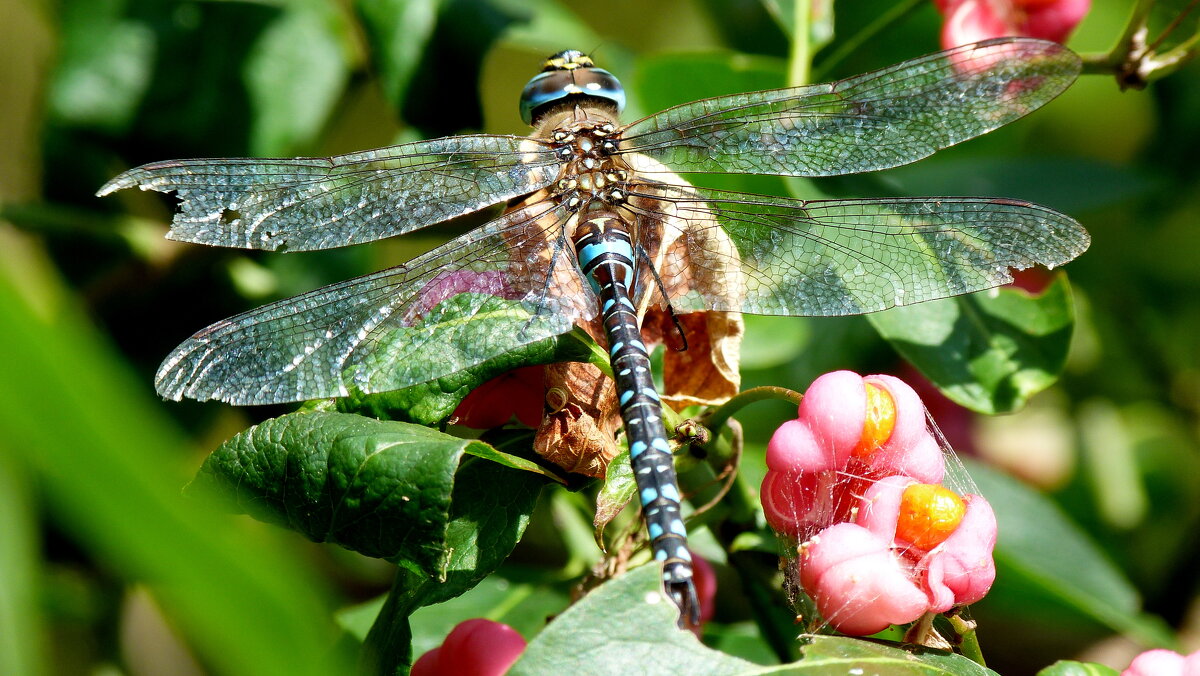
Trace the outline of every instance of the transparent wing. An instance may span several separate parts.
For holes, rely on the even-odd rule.
[[[556,178],[560,166],[547,147],[524,137],[469,135],[423,141],[328,158],[270,159],[193,159],[156,162],[126,171],[105,184],[97,194],[101,196],[128,187],[176,193],[182,203],[167,237],[178,240],[212,245],[269,250],[316,250],[360,243],[407,232],[543,188]]]
[[[516,348],[569,331],[576,317],[591,318],[596,298],[578,280],[565,256],[553,267],[555,279],[548,279],[550,257],[563,251],[554,247],[566,217],[562,208],[541,204],[520,208],[403,265],[276,302],[217,323],[193,335],[173,351],[160,367],[155,380],[159,394],[167,398],[216,399],[237,405],[270,404],[346,395],[354,390],[366,393],[394,390],[454,373]]]
[[[931,198],[806,201],[675,186],[643,186],[630,192],[642,216],[670,231],[661,277],[677,312],[710,309],[771,315],[832,316],[859,314],[991,288],[1012,281],[1010,270],[1040,265],[1054,268],[1080,255],[1091,242],[1087,232],[1072,218],[1032,203],[996,198]]]
[[[643,159],[648,156],[679,172],[754,173],[800,176],[828,176],[876,170],[911,163],[942,149],[1010,123],[1054,98],[1074,81],[1082,66],[1078,56],[1058,43],[1032,39],[1012,38],[981,42],[911,60],[898,65],[831,83],[713,98],[676,106],[627,126],[620,148],[637,171],[652,172],[657,168]]]

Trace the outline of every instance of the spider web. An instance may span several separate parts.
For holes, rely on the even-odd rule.
[[[827,476],[811,479],[812,485],[803,485],[801,499],[788,501],[793,512],[807,516],[796,540],[784,534],[776,534],[780,549],[781,567],[784,573],[784,590],[804,634],[835,634],[835,627],[846,613],[859,611],[843,605],[825,616],[820,613],[817,603],[801,583],[802,551],[814,541],[824,529],[838,523],[853,522],[858,515],[864,491],[882,478],[899,475],[868,471],[861,460],[853,457],[844,469],[821,472]],[[940,448],[944,470],[940,485],[952,491],[961,498],[969,494],[980,495],[979,490],[966,468],[941,431],[929,410],[925,408],[926,429]],[[892,540],[891,547],[892,556],[915,562],[928,553]],[[870,602],[880,598],[882,594],[864,597]],[[922,579],[913,580],[920,586]],[[956,611],[966,607],[956,605]]]

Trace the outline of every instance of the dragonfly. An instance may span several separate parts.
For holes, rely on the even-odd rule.
[[[1019,119],[1065,91],[1081,71],[1079,57],[1058,43],[1010,37],[959,47],[840,81],[710,98],[682,104],[627,124],[620,121],[626,95],[618,79],[579,51],[567,50],[550,57],[521,93],[520,112],[534,130],[529,136],[472,134],[432,139],[327,158],[171,160],[147,164],[119,174],[99,190],[99,196],[132,187],[174,194],[180,203],[167,237],[184,242],[275,251],[320,250],[403,234],[500,203],[508,204],[505,213],[404,264],[270,304],[216,323],[189,337],[166,358],[156,374],[156,390],[166,399],[220,400],[235,405],[273,404],[395,390],[456,373],[513,350],[569,332],[577,323],[602,322],[643,515],[667,593],[680,609],[680,625],[698,623],[698,606],[671,449],[639,321],[649,306],[677,313],[708,311],[797,316],[847,316],[992,288],[1011,281],[1011,269],[1062,265],[1087,249],[1089,236],[1076,220],[1048,208],[1013,199],[964,197],[804,200],[695,187],[680,176],[692,173],[762,174],[805,177],[844,175],[901,166]]]

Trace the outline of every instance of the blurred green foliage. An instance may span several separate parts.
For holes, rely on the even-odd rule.
[[[331,155],[415,138],[472,131],[521,134],[516,93],[547,53],[571,46],[589,51],[631,88],[630,118],[702,96],[781,85],[801,70],[789,63],[789,3],[715,0],[581,3],[462,0],[232,1],[0,0],[0,490],[0,674],[157,673],[132,610],[147,597],[183,646],[175,673],[347,673],[379,604],[332,615],[386,591],[395,569],[331,548],[319,548],[256,522],[217,515],[179,493],[206,453],[250,424],[285,411],[155,401],[151,378],[159,359],[196,328],[262,303],[403,261],[459,230],[455,226],[372,245],[321,253],[277,255],[189,247],[162,240],[173,207],[158,195],[125,193],[101,203],[91,193],[120,169],[172,156]],[[1001,674],[1031,673],[1059,659],[1075,658],[1118,632],[1144,644],[1171,642],[1170,628],[1193,632],[1200,571],[1200,349],[1200,234],[1200,66],[1194,63],[1141,92],[1120,92],[1113,79],[1092,74],[1033,117],[911,166],[874,174],[800,183],[754,177],[731,178],[722,188],[811,195],[994,195],[1035,201],[1071,214],[1093,233],[1092,249],[1067,268],[1078,317],[1062,380],[1011,417],[983,421],[951,407],[934,411],[957,447],[1024,480],[1024,486],[984,468],[977,472],[984,493],[1003,497],[999,579],[990,597],[973,607],[985,653]],[[431,647],[457,619],[505,616],[518,607],[540,617],[563,612],[573,579],[595,560],[587,495],[562,491],[545,495],[519,547],[499,575],[457,600],[418,611],[411,628],[417,651]],[[896,352],[861,318],[814,320],[749,318],[742,386],[769,384],[801,389],[823,371],[903,372]],[[853,51],[838,50],[894,6],[890,0],[837,2],[807,33],[814,71],[832,79],[936,51],[940,18],[930,3],[917,4]],[[739,594],[738,562],[701,529],[695,547],[718,565],[723,590],[705,641],[749,660],[770,660],[770,641],[750,625],[753,594]],[[1080,52],[1107,50],[1122,32],[1130,3],[1099,0],[1070,44]],[[739,414],[749,445],[741,466],[746,484],[761,478],[763,444],[789,407],[763,403]],[[544,625],[526,614],[514,621],[529,637]]]

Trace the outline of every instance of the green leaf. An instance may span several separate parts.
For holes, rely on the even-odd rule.
[[[656,562],[634,570],[595,589],[585,598],[555,618],[528,646],[521,658],[508,671],[509,676],[531,676],[555,673],[583,676],[591,674],[703,674],[714,676],[749,672],[755,665],[706,648],[692,634],[676,627],[679,611],[661,591],[661,567]]]
[[[519,48],[548,56],[567,47],[582,49],[591,45],[602,45],[603,64],[598,64],[613,73],[618,63],[622,65],[631,62],[624,53],[615,56],[614,52],[623,52],[620,44],[606,42],[605,38],[574,12],[569,4],[551,0],[491,0],[492,4],[499,6],[513,14],[526,14],[526,20],[514,24],[505,31],[502,41],[505,45]]]
[[[1170,643],[1170,633],[1160,624],[1139,613],[1140,599],[1131,583],[1081,530],[1064,515],[1049,499],[1006,476],[981,464],[969,463],[970,474],[995,511],[998,523],[999,537],[995,553],[998,571],[997,586],[1022,586],[1031,589],[1045,601],[1060,607],[1065,607],[1146,643],[1165,645]]]
[[[809,58],[832,40],[834,36],[834,25],[833,0],[807,0],[799,4],[794,0],[763,0],[763,3],[782,30],[789,36],[795,39],[796,26],[798,19],[805,21],[808,32],[807,41]],[[797,4],[808,11],[808,17],[796,17]]]
[[[801,636],[802,659],[789,665],[760,666],[705,647],[689,632],[677,628],[678,611],[661,590],[660,565],[650,563],[602,585],[578,603],[559,615],[532,641],[518,662],[507,673],[511,676],[531,676],[553,673],[581,676],[623,673],[651,675],[703,674],[707,676],[777,674],[845,675],[850,667],[885,675],[926,674],[986,675],[994,673],[961,656],[940,651],[911,647],[901,648],[866,640],[825,636]]]
[[[440,645],[450,631],[462,621],[482,617],[509,625],[525,636],[534,636],[545,626],[546,620],[562,611],[570,603],[565,584],[561,590],[545,584],[535,584],[519,581],[527,576],[537,579],[544,578],[544,571],[538,570],[523,571],[507,565],[470,590],[453,599],[418,609],[410,616],[413,629],[412,654],[417,656]],[[364,639],[386,600],[386,595],[338,612],[336,618],[341,626],[360,640]]]
[[[63,4],[61,47],[49,95],[50,108],[58,120],[76,125],[89,125],[114,130],[124,129],[132,119],[150,83],[156,46],[154,32],[144,23],[124,17],[126,1],[120,0],[81,0]]]
[[[40,665],[44,665],[42,606],[46,604],[40,584],[42,573],[38,557],[40,546],[37,535],[37,511],[34,506],[29,473],[17,456],[0,443],[0,513],[5,515],[4,536],[0,538],[0,598],[5,599],[0,608],[0,673],[33,675],[43,673]]]
[[[386,99],[395,106],[399,107],[435,28],[439,11],[443,4],[442,0],[358,0],[356,6],[371,47],[374,66],[378,73]]]
[[[180,496],[179,489],[186,479],[183,450],[190,444],[168,419],[149,382],[135,372],[92,325],[36,250],[10,238],[8,255],[0,269],[0,353],[5,355],[5,374],[0,383],[0,456],[11,453],[25,466],[55,524],[90,560],[101,562],[108,580],[147,585],[158,603],[205,665],[226,674],[311,674],[350,673],[329,649],[336,635],[327,613],[332,590],[290,550]],[[3,627],[0,640],[22,640],[25,631]],[[19,525],[6,523],[3,539],[20,539]],[[19,584],[22,576],[6,566],[5,582]],[[20,604],[21,597],[3,594],[5,603]],[[18,499],[5,488],[10,504]]]
[[[472,390],[491,379],[520,367],[570,361],[588,362],[593,356],[595,343],[581,331],[573,331],[526,344],[514,339],[508,346],[497,340],[491,341],[500,352],[484,362],[430,381],[399,390],[367,395],[358,393],[336,400],[337,411],[358,413],[385,420],[401,420],[429,426],[446,420]],[[470,300],[481,298],[481,294],[460,294],[438,305],[438,314],[432,314],[418,326],[400,330],[389,339],[400,345],[414,336],[420,336],[420,342],[439,341],[445,346],[444,359],[455,359],[454,353],[470,351],[470,344],[455,348],[460,342],[473,342],[456,332],[463,317],[473,316],[477,329],[516,337],[530,316],[518,302],[488,297],[481,310]],[[433,365],[430,370],[448,368],[443,365]]]
[[[642,59],[633,83],[644,106],[650,111],[658,111],[676,105],[715,96],[782,87],[785,83],[785,63],[780,59],[761,56],[719,52],[711,53],[665,54]]]
[[[251,50],[243,66],[243,75],[253,110],[251,137],[251,151],[254,155],[272,157],[291,155],[314,142],[345,88],[350,73],[351,25],[333,3],[321,2],[293,2],[267,26]]]
[[[438,577],[423,576],[407,568],[400,568],[392,589],[366,639],[363,658],[371,673],[392,673],[411,662],[411,631],[408,618],[416,609],[451,599],[471,589],[495,570],[511,552],[524,532],[544,481],[532,473],[510,470],[481,460],[467,458],[458,474],[444,544],[446,551],[445,563]]]
[[[252,427],[220,446],[205,462],[188,492],[193,494],[230,496],[236,508],[257,519],[288,527],[317,542],[333,542],[360,553],[393,561],[431,577],[442,573],[448,555],[445,543],[450,517],[451,496],[461,455],[468,446],[480,444],[407,423],[380,421],[343,413],[316,412],[285,415]]]
[[[1037,676],[1118,676],[1118,671],[1110,667],[1098,664],[1064,660],[1061,660],[1037,672]]]
[[[991,414],[1013,411],[1023,406],[1029,397],[1054,383],[1065,362],[1074,322],[1073,302],[1065,277],[1060,273],[1054,282],[1039,295],[1031,296],[1021,290],[1004,288],[892,309],[868,315],[868,319],[881,335],[952,400],[975,411]]]
[[[596,508],[593,522],[595,529],[594,536],[597,542],[602,544],[602,538],[605,527],[620,513],[636,494],[637,490],[636,481],[629,455],[629,451],[625,449],[612,459],[608,465],[605,478],[596,499]]]

